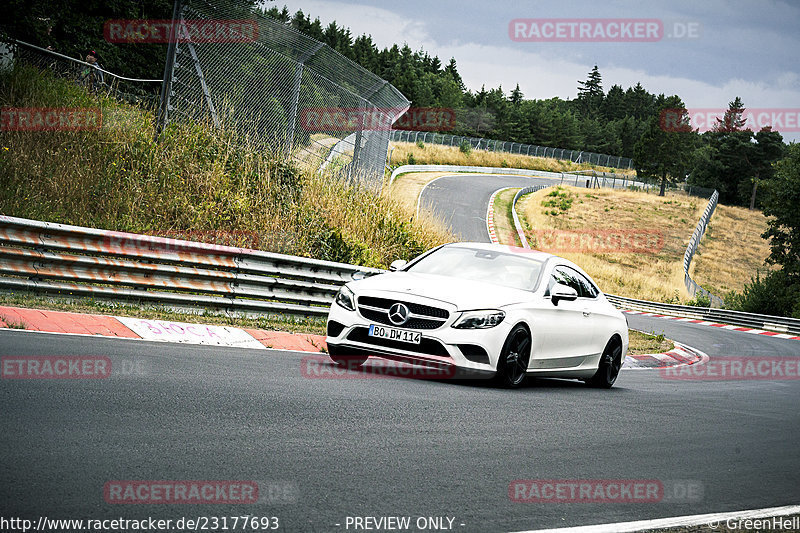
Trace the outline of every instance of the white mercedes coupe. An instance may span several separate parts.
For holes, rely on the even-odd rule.
[[[550,254],[526,249],[483,243],[454,243],[435,248],[408,262],[400,260],[393,262],[389,272],[349,282],[340,289],[330,310],[327,323],[328,355],[339,365],[356,369],[372,356],[455,370],[459,374],[492,376],[505,387],[519,387],[527,376],[574,378],[600,388],[609,388],[615,383],[628,347],[627,319],[605,297],[588,275],[572,262]]]

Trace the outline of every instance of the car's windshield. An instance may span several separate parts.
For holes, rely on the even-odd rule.
[[[518,254],[499,251],[464,247],[446,246],[432,253],[410,266],[407,270],[419,273],[440,275],[490,283],[525,290],[535,290],[541,270],[542,262],[530,254]]]

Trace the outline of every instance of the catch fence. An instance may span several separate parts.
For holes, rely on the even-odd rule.
[[[178,27],[198,21],[246,20],[257,29],[249,38],[234,42],[193,42],[188,32],[180,32],[169,52],[165,72],[165,89],[160,112],[160,127],[174,121],[214,123],[236,133],[248,142],[307,163],[308,167],[318,169],[336,144],[347,145],[328,169],[345,173],[353,182],[374,189],[381,187],[390,133],[390,128],[376,128],[357,120],[345,124],[316,120],[321,114],[329,117],[367,115],[377,122],[390,124],[407,110],[410,103],[395,87],[324,44],[255,9],[243,8],[241,3],[223,0],[176,2]]]
[[[514,142],[461,136],[431,132],[403,130],[392,130],[391,140],[397,142],[420,142],[452,146],[469,145],[471,149],[478,149],[530,156],[567,160],[577,163],[584,163],[613,168],[626,169],[633,169],[633,161],[629,158],[585,151],[525,144]]]

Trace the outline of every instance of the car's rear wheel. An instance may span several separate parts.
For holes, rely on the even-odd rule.
[[[355,354],[346,350],[348,349],[330,345],[328,345],[328,354],[331,360],[338,365],[350,369],[355,369],[360,368],[369,357],[369,356],[361,354]]]
[[[517,325],[511,332],[508,337],[501,352],[497,367],[496,381],[502,386],[510,388],[515,388],[520,386],[523,382],[525,378],[530,357],[531,345],[531,337],[527,328],[522,325]]]
[[[588,385],[599,388],[611,388],[615,382],[617,378],[622,365],[622,347],[620,342],[615,339],[611,339],[606,346],[600,359],[597,371],[594,376],[587,381]]]

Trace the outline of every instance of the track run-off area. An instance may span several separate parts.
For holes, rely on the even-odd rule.
[[[601,524],[792,505],[800,502],[800,415],[797,410],[800,382],[796,377],[730,380],[711,375],[678,376],[652,369],[624,369],[614,389],[597,391],[575,381],[534,379],[518,390],[497,389],[486,382],[375,377],[368,372],[308,373],[307,352],[164,343],[141,340],[54,334],[0,329],[2,356],[66,356],[107,357],[118,371],[103,379],[0,380],[2,462],[0,501],[4,516],[64,518],[186,518],[234,516],[278,517],[281,531],[356,531],[354,518],[410,517],[410,531],[500,532]],[[628,314],[631,328],[659,333],[705,352],[710,364],[752,358],[786,358],[788,367],[800,357],[800,342],[650,316]],[[489,241],[485,218],[489,196],[499,188],[554,183],[551,179],[459,175],[435,179],[421,192],[420,206],[441,216],[464,240]],[[108,500],[107,485],[124,481],[236,480],[256,483],[260,489],[256,502],[149,503],[126,504]],[[660,498],[629,502],[531,498],[531,480],[658,483]]]

